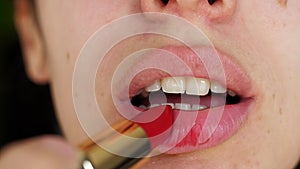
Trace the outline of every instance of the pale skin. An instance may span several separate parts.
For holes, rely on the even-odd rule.
[[[66,155],[59,152],[48,153],[42,148],[39,153],[32,153],[30,146],[42,147],[39,138],[14,144],[5,149],[0,157],[0,165],[9,168],[16,168],[18,164],[23,168],[42,168],[40,163],[44,164],[45,168],[76,168],[76,156],[70,147],[78,145],[87,138],[79,123],[73,108],[72,97],[72,76],[75,62],[81,48],[88,38],[99,28],[109,22],[122,16],[134,13],[153,12],[162,12],[176,15],[185,18],[203,30],[216,47],[232,55],[254,81],[257,95],[255,105],[242,127],[235,135],[225,142],[217,146],[204,150],[174,155],[162,155],[152,158],[143,168],[211,168],[215,169],[224,168],[263,168],[289,169],[295,167],[300,158],[300,113],[296,107],[299,105],[300,99],[297,89],[300,84],[299,72],[300,55],[298,51],[300,42],[300,3],[296,0],[283,1],[279,0],[262,1],[258,0],[220,0],[211,6],[204,0],[171,0],[166,7],[158,0],[129,0],[125,2],[121,0],[101,0],[97,1],[73,0],[36,1],[35,14],[30,9],[29,3],[25,0],[16,0],[16,22],[23,48],[26,66],[29,77],[36,83],[50,83],[57,113],[68,144],[61,139],[55,140],[72,153]],[[107,56],[115,59],[109,60],[111,67],[99,70],[98,75],[104,79],[96,79],[96,91],[98,100],[105,110],[108,120],[114,121],[120,118],[113,106],[109,86],[113,69],[129,54],[144,47],[159,47],[177,43],[161,37],[152,37],[141,43],[135,39],[131,39],[124,42]],[[19,157],[26,158],[19,163],[13,163]],[[67,156],[65,161],[55,153]],[[28,167],[27,157],[32,163]],[[121,47],[126,45],[126,51]],[[41,139],[46,141],[49,137]]]

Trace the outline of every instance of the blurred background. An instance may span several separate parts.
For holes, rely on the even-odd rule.
[[[0,148],[13,141],[39,135],[44,134],[52,134],[59,133],[53,109],[48,86],[39,86],[34,84],[26,77],[22,60],[22,56],[17,34],[14,27],[13,18],[13,5],[12,0],[1,0],[0,3],[0,79]]]
[[[44,134],[58,134],[60,133],[54,113],[50,94],[49,90],[49,86],[41,86],[33,84],[26,76],[22,59],[22,54],[19,43],[13,20],[13,5],[12,0],[1,0],[0,3],[0,148],[9,143],[14,141]]]

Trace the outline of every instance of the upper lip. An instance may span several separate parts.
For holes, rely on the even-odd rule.
[[[233,91],[243,98],[249,98],[255,95],[255,91],[251,82],[251,80],[243,69],[233,58],[214,48],[203,46],[197,46],[192,48],[199,54],[197,55],[188,48],[183,46],[166,46],[160,49],[173,54],[181,61],[175,60],[165,57],[165,53],[157,52],[149,52],[140,59],[133,65],[129,66],[130,68],[126,73],[128,75],[122,77],[119,82],[121,82],[122,86],[114,87],[117,91],[118,97],[121,100],[127,100],[134,96],[144,88],[151,84],[156,80],[171,76],[190,76],[209,79],[211,81],[215,81],[220,83],[228,89]],[[168,73],[164,70],[160,70],[156,68],[153,68],[153,65],[158,65],[158,67],[167,69]],[[179,67],[182,63],[186,65],[187,68]],[[220,70],[224,71],[224,75],[219,71]],[[216,61],[215,58],[219,58],[219,61]],[[211,67],[210,68],[208,73],[207,67]],[[131,74],[132,78],[128,78]]]

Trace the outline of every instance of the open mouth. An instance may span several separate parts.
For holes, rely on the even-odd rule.
[[[241,98],[233,91],[227,89],[219,83],[215,82],[210,82],[208,79],[191,77],[168,77],[158,80],[157,80],[150,85],[141,90],[141,92],[133,97],[132,96],[131,103],[132,105],[143,109],[148,109],[162,105],[168,105],[172,107],[172,109],[188,111],[198,111],[226,105],[237,104],[241,101]],[[186,102],[182,102],[183,99]],[[212,102],[212,97],[214,99]]]
[[[168,105],[172,107],[173,121],[172,132],[168,138],[159,148],[164,152],[170,154],[174,154],[194,151],[218,145],[222,143],[231,137],[241,128],[241,124],[245,121],[254,101],[254,90],[250,79],[239,65],[233,61],[233,59],[222,53],[218,53],[218,57],[224,71],[223,81],[219,72],[214,69],[215,65],[212,55],[216,54],[215,49],[199,46],[194,48],[200,52],[200,57],[185,47],[179,46],[170,46],[162,48],[164,50],[173,53],[188,67],[190,71],[185,71],[174,59],[169,59],[162,54],[156,53],[147,53],[146,56],[129,66],[130,71],[124,71],[122,82],[115,83],[119,86],[115,88],[119,90],[116,95],[118,95],[118,101],[117,105],[124,108],[121,110],[128,111],[132,107],[141,111],[150,109],[155,107]],[[156,65],[168,69],[168,73],[162,70],[157,69],[153,69]],[[205,67],[211,67],[213,71],[208,73]],[[131,73],[137,70],[145,70],[137,74]],[[203,60],[209,60],[204,65]],[[121,83],[126,85],[120,87]],[[160,126],[153,126],[154,129]],[[203,135],[207,136],[203,140]],[[150,69],[142,69],[148,67]]]

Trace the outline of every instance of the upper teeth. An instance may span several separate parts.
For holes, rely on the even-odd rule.
[[[159,80],[156,80],[154,83],[145,88],[146,91],[148,92],[152,92],[159,91],[161,88],[161,84]]]
[[[165,93],[179,93],[183,94],[185,92],[186,86],[186,81],[184,77],[177,77],[175,78],[170,77],[162,79],[161,83],[162,89]]]
[[[204,96],[208,94],[209,93],[209,89],[214,93],[226,93],[227,91],[225,87],[220,84],[216,82],[211,82],[207,79],[191,77],[166,77],[161,80],[157,80],[152,84],[146,87],[145,90],[148,92],[153,92],[157,91],[161,89],[166,93],[181,94],[185,93],[188,95],[193,95]]]
[[[186,79],[186,94],[191,95],[198,95],[203,96],[208,94],[210,86],[210,82],[206,79],[198,78],[189,77],[187,78]]]

